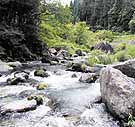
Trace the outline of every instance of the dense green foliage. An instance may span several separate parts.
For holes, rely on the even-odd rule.
[[[84,22],[77,22],[77,17],[79,12],[74,12],[76,11],[74,10],[79,11],[78,8],[72,8],[75,3],[71,3],[72,7],[64,6],[60,5],[62,4],[55,2],[57,3],[48,3],[47,6],[43,6],[40,8],[45,8],[44,14],[43,11],[40,16],[41,21],[40,26],[40,36],[43,41],[47,43],[49,47],[60,47],[65,49],[69,51],[70,54],[74,54],[77,49],[80,49],[89,53],[89,57],[88,62],[89,60],[90,65],[92,65],[96,63],[101,64],[110,64],[114,62],[120,61],[124,61],[135,57],[135,50],[134,52],[135,47],[134,45],[130,45],[128,44],[129,40],[135,40],[135,36],[127,32],[120,33],[116,32],[112,32],[111,30],[99,30],[95,32],[94,33],[88,25]],[[114,53],[112,54],[108,54],[101,52],[103,51],[95,50],[91,51],[91,48],[100,42],[104,42],[103,41],[110,43],[114,49]],[[134,24],[133,23],[134,19],[132,19],[129,24],[131,32],[133,33],[132,29],[134,28]]]
[[[21,61],[25,61],[37,59],[42,56],[42,54],[47,52],[47,50],[45,44],[41,43],[41,42],[38,37],[38,33],[39,29],[38,27],[39,19],[38,17],[39,13],[38,9],[39,5],[39,0],[1,0],[0,3],[0,58],[1,60],[12,61],[17,60]]]
[[[89,24],[91,25],[93,30],[102,29],[110,29],[110,30],[122,32],[123,31],[127,31],[129,30],[129,26],[128,24],[132,18],[135,10],[135,0],[93,0],[80,0],[81,1],[79,7],[80,5],[80,17],[81,21],[85,21]],[[78,0],[74,0],[77,1],[79,1]]]

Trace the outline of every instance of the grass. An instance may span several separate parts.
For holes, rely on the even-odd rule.
[[[48,23],[42,22],[40,25],[41,30],[40,31],[40,37],[44,42],[48,44],[49,47],[60,47],[64,49],[68,50],[69,54],[74,54],[76,50],[80,49],[89,53],[90,54],[88,60],[88,61],[90,65],[94,65],[95,63],[106,64],[110,64],[116,62],[127,60],[133,58],[135,58],[135,46],[127,44],[131,40],[135,40],[135,35],[128,33],[118,33],[107,30],[101,30],[94,32],[90,31],[85,22],[79,22],[74,25],[70,23],[68,24],[55,24],[55,26]],[[111,44],[114,49],[114,54],[106,54],[100,51],[94,50],[96,51],[91,51],[91,47],[96,45],[97,43],[105,41]]]

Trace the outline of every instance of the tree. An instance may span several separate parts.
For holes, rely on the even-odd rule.
[[[10,57],[14,59],[15,60],[25,61],[26,60],[31,60],[36,59],[37,55],[40,56],[42,55],[43,47],[44,47],[41,42],[38,38],[38,34],[39,28],[38,30],[39,21],[39,17],[38,19],[39,13],[39,0],[1,0],[0,3],[0,29],[1,27],[0,36],[0,46],[2,46],[5,50],[7,57]]]
[[[75,24],[78,20],[79,22],[80,9],[80,0],[74,0],[74,2],[71,2],[70,5],[72,9],[73,20],[73,24]]]
[[[135,18],[133,18],[129,23],[129,27],[132,34],[135,34]]]

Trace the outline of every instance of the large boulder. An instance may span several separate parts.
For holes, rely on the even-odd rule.
[[[93,48],[99,50],[100,50],[106,53],[113,53],[113,51],[114,51],[112,47],[109,43],[105,42],[102,42],[98,44]]]
[[[128,77],[125,75],[120,71],[111,67],[107,67],[103,69],[102,69],[100,77],[101,91],[102,100],[106,105],[109,111],[116,117],[126,121],[128,120],[129,113],[134,115],[135,113],[135,80],[132,78]]]
[[[131,59],[133,60],[129,60],[124,62],[122,62],[111,66],[114,67],[116,69],[120,70],[120,71],[129,77],[135,78],[135,59]]]

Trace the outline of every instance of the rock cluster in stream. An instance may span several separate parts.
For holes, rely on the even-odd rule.
[[[17,90],[18,94],[16,95],[12,94],[10,96],[10,91],[7,95],[3,95],[6,97],[9,96],[11,98],[13,97],[11,96],[16,96],[16,100],[10,101],[7,103],[1,103],[0,106],[0,116],[2,116],[11,113],[16,113],[27,112],[33,110],[35,110],[38,106],[43,105],[45,101],[47,101],[48,98],[44,97],[46,96],[40,92],[40,90],[44,90],[47,86],[46,83],[42,82],[43,83],[39,83],[33,79],[30,79],[30,73],[27,71],[23,70],[21,71],[19,67],[23,67],[23,65],[18,63],[16,64],[11,62],[8,64],[8,63],[5,65],[10,65],[13,66],[14,64],[14,68],[18,69],[18,70],[13,72],[11,78],[7,79],[7,81],[2,83],[5,87],[8,86],[12,88],[12,87],[17,89],[17,88],[20,88],[20,92]],[[14,94],[15,89],[13,89],[13,91],[11,89],[11,93],[13,92]],[[5,64],[4,62],[3,66]],[[44,70],[45,72],[47,71],[45,70]],[[22,86],[22,91],[21,89]],[[8,73],[8,70],[7,71]],[[42,78],[42,75],[41,76]]]

